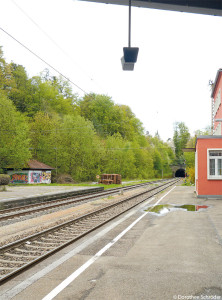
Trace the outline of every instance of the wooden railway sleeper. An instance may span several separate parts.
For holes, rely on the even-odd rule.
[[[28,254],[35,253],[38,251],[33,251],[27,250],[23,248],[22,249],[18,248],[15,248],[15,251],[20,252],[24,253],[22,254]],[[33,255],[34,258],[35,256],[37,257],[42,254],[40,253],[36,255]],[[35,249],[38,250],[39,253],[40,249],[39,249]]]
[[[71,230],[66,232],[68,234],[66,235],[70,235],[74,233],[78,234],[79,230],[83,228],[85,226],[82,226],[78,228],[74,228]],[[64,234],[65,232],[61,232]]]
[[[3,263],[10,264],[11,263],[12,264],[23,265],[24,263],[24,262],[13,260],[4,260],[0,259],[0,264],[5,264]]]
[[[57,245],[63,243],[61,242],[65,242],[61,240],[52,242],[47,242],[39,240],[37,241],[36,241],[32,244],[28,246],[34,245],[33,246],[37,245],[35,246],[44,245],[50,245],[54,247]]]
[[[45,246],[46,244],[46,248],[51,246],[47,246],[48,244],[53,245],[51,247],[55,248],[54,247],[56,246],[51,244],[53,243],[48,243],[39,241],[35,241],[31,244],[26,246],[28,246],[28,248],[34,248],[38,250],[38,247],[44,248],[44,244]]]
[[[39,249],[44,251],[45,250],[50,250],[56,248],[54,246],[50,246],[52,247],[45,245],[46,246],[42,245],[31,245],[31,244],[27,246],[32,249],[33,249],[33,248],[37,250],[39,250]]]
[[[67,239],[60,239],[58,240],[54,240],[53,242],[53,240],[50,242],[41,241],[43,242],[41,243],[50,244],[54,244],[56,246],[57,245],[61,245],[59,244],[67,242]]]
[[[64,234],[60,234],[55,236],[55,238],[65,242],[70,240],[72,236],[73,237],[80,235],[77,233],[70,233],[66,235]]]
[[[79,225],[76,229],[82,228],[85,227],[89,227],[93,225],[93,224],[95,224],[90,221],[86,222],[84,222],[80,228]],[[97,221],[97,223],[98,223],[98,222]]]
[[[49,239],[50,238],[41,237],[40,240],[40,242],[49,243],[54,243],[55,244],[60,242],[54,238],[53,240],[53,238]]]
[[[62,235],[61,237],[57,237],[56,241],[54,238],[54,241],[48,242],[42,241],[41,243],[41,241],[38,243],[42,244],[40,243],[49,244],[54,244],[54,246],[58,245],[58,246],[62,244],[60,243],[65,243],[71,240],[72,238],[78,236],[76,235],[69,234],[69,236],[68,234],[66,239],[66,236]]]
[[[13,257],[18,258],[19,258],[23,261],[24,261],[24,257],[25,258],[27,259],[27,255],[26,257],[22,256],[24,255],[15,253],[10,253],[6,252],[5,254],[4,252],[4,256],[8,256],[12,258],[15,258]]]
[[[64,233],[68,233],[73,230],[69,227],[65,228],[63,228],[59,230],[59,231],[63,233],[64,231]]]
[[[76,235],[74,236],[78,235],[78,233],[76,230],[75,232],[71,231],[73,232],[62,233],[58,235],[55,236],[57,239],[67,241],[65,240],[70,240],[70,237],[74,235]]]
[[[90,224],[89,225],[93,227],[98,226],[96,225],[101,224],[101,220],[100,222],[96,221],[98,222],[90,222]]]
[[[9,258],[11,257],[6,257],[6,259],[4,259],[0,258],[0,263],[5,263],[5,262],[9,263],[13,263],[20,264],[20,265],[24,264],[24,261],[14,260],[10,260]]]
[[[94,228],[94,226],[84,226],[81,231],[81,232],[85,232]]]
[[[7,268],[14,268],[12,269],[16,268],[20,268],[23,264],[24,266],[24,262],[22,265],[17,263],[18,262],[11,262],[5,261],[3,262],[4,263],[0,262],[0,268],[4,269]]]
[[[85,230],[85,229],[82,225],[82,227],[74,229],[73,232],[73,233],[78,235],[81,233],[79,232],[84,232]]]
[[[63,233],[55,232],[54,235],[50,235],[50,239],[51,238],[55,240],[59,238],[60,240],[60,237],[64,237],[65,241],[66,240],[66,236],[68,236]]]
[[[24,258],[28,260],[26,261],[29,261],[37,258],[41,255],[36,256],[38,255],[30,255],[26,256],[26,254],[24,257],[24,253],[22,254],[21,255],[21,256],[24,260]],[[11,255],[13,256],[11,257],[17,257],[16,253]]]
[[[58,232],[58,231],[54,233],[53,236],[54,239],[62,237],[66,237],[68,234],[69,233],[65,234],[63,233],[65,232]]]

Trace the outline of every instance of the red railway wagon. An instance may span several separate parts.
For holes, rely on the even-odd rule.
[[[122,183],[121,176],[120,174],[102,174],[99,183],[108,184],[120,184]]]

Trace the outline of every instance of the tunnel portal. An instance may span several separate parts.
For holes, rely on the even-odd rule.
[[[175,177],[185,177],[185,170],[181,168],[182,169],[178,169],[175,173]]]

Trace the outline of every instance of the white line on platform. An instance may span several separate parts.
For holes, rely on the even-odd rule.
[[[105,252],[113,245],[124,235],[135,225],[149,212],[145,212],[136,220],[129,226],[123,231],[114,239],[99,251],[90,259],[84,264],[74,272],[62,282],[54,289],[47,295],[41,300],[50,300],[54,298],[56,296],[63,290],[72,282],[82,273],[91,265]]]
[[[62,291],[72,282],[81,274],[101,256],[105,252],[111,247],[122,237],[133,227],[149,212],[145,212],[137,219],[117,236],[109,243],[99,251],[90,259],[84,264],[74,272],[62,282],[47,295],[41,300],[51,300],[55,297]],[[154,205],[155,206],[165,197],[177,186],[175,186],[158,200]]]

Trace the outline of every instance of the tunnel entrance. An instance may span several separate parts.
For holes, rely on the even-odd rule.
[[[181,168],[182,169],[178,169],[175,173],[175,177],[185,177],[185,170]]]

